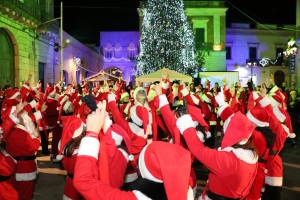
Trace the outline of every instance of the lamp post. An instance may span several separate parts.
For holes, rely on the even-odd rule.
[[[258,64],[255,62],[249,62],[248,61],[247,66],[249,69],[250,67],[251,79],[252,84],[253,84],[253,80],[252,75],[253,77],[253,68]]]

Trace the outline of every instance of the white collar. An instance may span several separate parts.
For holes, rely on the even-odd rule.
[[[255,164],[258,160],[258,156],[255,157],[252,151],[251,150],[239,148],[227,147],[223,149],[222,150],[219,146],[218,151],[224,151],[228,152],[232,151],[239,159],[249,164]]]

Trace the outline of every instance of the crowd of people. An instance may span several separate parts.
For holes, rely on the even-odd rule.
[[[20,89],[7,87],[1,92],[1,110],[0,133],[1,148],[0,155],[0,199],[15,199],[28,200],[32,199],[37,176],[37,152],[41,145],[42,155],[50,155],[51,162],[60,162],[68,173],[62,198],[75,200],[86,199],[146,200],[151,199],[188,200],[195,199],[197,185],[194,163],[199,162],[209,170],[207,184],[199,198],[205,200],[230,200],[234,199],[260,200],[279,200],[283,177],[283,167],[280,153],[287,138],[296,145],[295,140],[299,118],[299,102],[296,89],[287,93],[283,88],[284,76],[282,71],[277,71],[272,78],[272,87],[268,88],[264,83],[260,88],[255,88],[250,80],[247,88],[241,87],[239,82],[229,86],[226,78],[220,83],[215,83],[212,88],[208,78],[204,85],[186,84],[178,80],[171,81],[167,71],[163,70],[161,80],[144,87],[140,84],[136,86],[129,84],[127,87],[121,79],[111,86],[105,82],[101,85],[86,83],[75,85],[69,84],[64,90],[61,83],[47,85],[44,93],[41,82],[35,85],[30,84],[30,80],[24,82]],[[48,149],[50,132],[52,134],[51,151]],[[220,145],[215,140],[218,135],[222,137]]]

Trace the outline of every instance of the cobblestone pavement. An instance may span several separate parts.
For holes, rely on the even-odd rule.
[[[55,200],[62,199],[63,194],[63,190],[66,177],[66,172],[60,164],[56,164],[51,162],[49,156],[41,156],[41,152],[39,150],[37,159],[39,170],[39,177],[35,189],[34,196],[33,200]],[[284,176],[282,194],[282,200],[296,200],[300,199],[300,141],[296,141],[299,145],[296,147],[292,147],[291,143],[286,143],[282,156],[283,160],[284,168]],[[202,193],[202,191],[205,186],[208,174],[208,170],[204,167],[200,165],[196,165],[197,183],[198,186],[197,191],[197,196]]]

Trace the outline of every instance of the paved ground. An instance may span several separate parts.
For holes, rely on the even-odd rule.
[[[39,177],[36,184],[34,196],[33,200],[53,200],[62,199],[64,184],[66,177],[66,172],[60,164],[55,164],[50,161],[50,156],[40,156],[40,150],[38,154]],[[296,141],[299,145],[298,147],[292,147],[290,143],[286,143],[285,148],[283,152],[284,176],[284,180],[282,194],[282,200],[296,200],[300,199],[300,140]],[[205,186],[208,172],[205,168],[201,166],[197,166],[197,178],[198,188],[197,193],[200,194]]]

